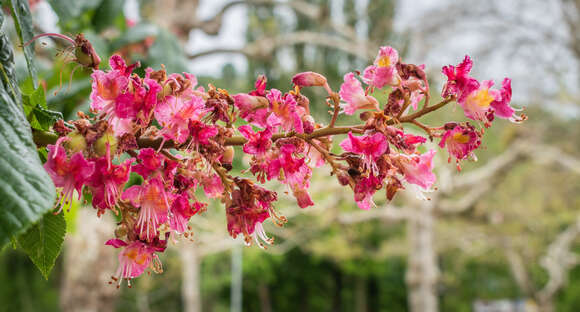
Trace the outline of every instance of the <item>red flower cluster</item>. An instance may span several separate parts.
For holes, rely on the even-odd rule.
[[[436,136],[457,161],[474,157],[474,150],[480,146],[483,131],[467,123],[450,122],[440,127],[430,127],[419,122],[418,118],[456,100],[463,108],[467,117],[489,126],[494,116],[521,120],[510,106],[511,88],[509,79],[505,80],[501,90],[492,90],[490,81],[479,82],[468,75],[472,64],[468,57],[458,67],[448,66],[442,70],[448,78],[441,103],[430,104],[429,86],[422,66],[402,63],[396,50],[390,47],[382,47],[374,63],[365,69],[362,77],[357,73],[347,73],[339,92],[334,92],[323,75],[312,72],[298,73],[292,80],[294,88],[287,92],[267,88],[266,77],[259,77],[252,92],[233,95],[210,85],[208,89],[198,85],[192,74],[168,74],[163,70],[146,69],[144,78],[132,72],[139,64],[128,66],[117,54],[111,57],[109,71],[94,70],[89,116],[81,113],[70,129],[61,121],[53,127],[61,138],[53,145],[49,145],[46,169],[62,192],[58,204],[60,208],[71,202],[74,190],[80,195],[84,187],[99,215],[109,210],[121,215],[115,237],[106,243],[122,250],[119,254],[120,267],[114,279],[119,282],[139,276],[148,267],[160,272],[161,266],[156,253],[163,252],[170,237],[191,236],[190,218],[206,209],[205,198],[220,198],[225,205],[228,231],[233,238],[242,234],[248,244],[254,239],[260,246],[271,243],[261,224],[271,217],[279,225],[287,221],[283,216],[278,216],[273,206],[279,196],[261,185],[270,179],[285,184],[301,209],[315,204],[308,191],[313,168],[328,164],[339,183],[352,188],[355,201],[362,210],[374,207],[373,194],[385,187],[389,201],[400,188],[412,185],[426,191],[434,185],[433,160],[436,151],[420,147]],[[327,126],[310,116],[310,100],[299,91],[305,87],[321,87],[328,93],[327,104],[332,110],[332,117]],[[249,171],[231,169],[235,145],[242,145],[242,151],[250,156]],[[360,114],[362,122],[357,125],[337,127],[335,123],[340,113],[352,115],[359,110],[367,110]],[[391,90],[387,103],[381,104],[372,94],[388,86]],[[426,137],[410,133],[402,127],[406,123],[414,123],[427,133]],[[343,152],[332,152],[334,135],[348,135],[339,145]],[[137,184],[127,185],[131,174],[136,178]]]

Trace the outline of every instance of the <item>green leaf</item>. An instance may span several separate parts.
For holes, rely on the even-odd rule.
[[[114,23],[117,17],[123,14],[123,9],[124,1],[114,0],[103,0],[99,7],[96,10],[94,15],[92,19],[92,23],[94,26],[96,31],[100,32],[108,28],[115,27]]]
[[[164,64],[168,72],[181,72],[187,70],[187,66],[188,60],[176,36],[168,31],[162,29],[149,50],[149,57],[146,64],[154,68],[159,68],[163,64]]]
[[[99,6],[102,0],[46,0],[50,5],[59,18],[59,25],[66,31],[75,30],[80,31],[82,27],[86,25],[84,20],[86,16],[87,11],[94,9]],[[122,2],[122,1],[116,0]]]
[[[1,73],[0,94],[0,229],[0,246],[4,246],[11,238],[19,235],[41,219],[44,214],[52,208],[56,195],[54,185],[47,173],[44,169],[38,155],[36,147],[33,142],[30,126],[26,119],[22,108],[19,89],[13,73],[14,64],[12,46],[4,34],[0,32],[0,69]],[[4,19],[2,12],[0,10],[0,24]]]
[[[149,37],[156,37],[160,34],[160,29],[156,25],[144,23],[140,23],[130,28],[125,32],[117,39],[112,43],[111,48],[113,50],[117,50],[124,46],[128,45],[132,43],[140,42],[144,40]]]
[[[57,111],[48,110],[44,90],[41,86],[29,94],[23,93],[22,97],[23,101],[24,112],[32,128],[40,130],[47,130],[58,120],[63,119],[63,114]]]
[[[34,36],[32,20],[28,2],[27,0],[8,0],[13,17],[16,30],[22,45],[32,39]],[[23,48],[26,61],[31,79],[35,88],[37,87],[37,72],[34,63],[34,42]]]
[[[0,80],[2,83],[2,88],[8,92],[13,101],[19,101],[20,97],[20,92],[18,88],[15,70],[13,49],[11,44],[7,37],[4,33],[0,33]],[[5,19],[4,15],[0,11],[0,27],[1,27]]]
[[[47,130],[57,121],[63,119],[63,115],[59,112],[46,109],[41,106],[37,106],[33,111],[37,122],[38,122],[39,130]]]
[[[41,220],[18,238],[18,244],[24,251],[41,272],[46,279],[47,279],[61,250],[66,230],[66,224],[64,214],[60,213],[56,215],[52,213],[47,213]]]

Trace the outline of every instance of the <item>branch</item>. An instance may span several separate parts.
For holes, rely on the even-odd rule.
[[[524,261],[519,253],[515,251],[513,247],[506,243],[504,247],[506,257],[515,280],[521,290],[527,295],[533,295],[533,289],[529,274],[526,269]]]
[[[553,242],[549,246],[545,255],[540,261],[540,263],[548,273],[549,279],[545,286],[537,293],[537,297],[542,300],[550,300],[558,290],[566,284],[568,271],[580,262],[579,261],[578,257],[570,250],[574,241],[580,233],[580,217],[565,230],[559,234]]]
[[[359,211],[347,213],[344,213],[338,216],[337,221],[341,224],[347,225],[357,223],[364,222],[375,219],[380,219],[393,221],[415,219],[420,219],[421,215],[414,211],[410,209],[406,208],[399,208],[392,206],[387,206],[381,209],[374,209],[367,211]]]
[[[276,36],[260,38],[252,42],[241,48],[223,49],[214,49],[190,55],[189,58],[193,59],[207,55],[229,53],[242,54],[250,58],[262,59],[271,57],[277,48],[287,46],[291,46],[299,44],[309,44],[336,49],[365,60],[370,59],[374,57],[374,52],[376,47],[367,42],[358,41],[352,38],[348,39],[333,35],[309,31],[298,31],[290,33],[282,34]]]
[[[462,187],[469,187],[478,184],[483,180],[487,180],[501,172],[521,158],[526,156],[524,152],[524,143],[516,143],[507,151],[491,160],[485,165],[462,175],[453,180],[451,190]]]
[[[461,213],[466,211],[475,205],[478,201],[492,190],[492,181],[481,181],[478,185],[471,188],[466,195],[457,200],[453,200],[445,199],[441,200],[440,203],[436,205],[435,209],[439,212],[447,214],[456,214]]]

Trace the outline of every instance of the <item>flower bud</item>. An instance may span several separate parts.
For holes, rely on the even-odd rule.
[[[109,146],[110,150],[111,153],[115,153],[117,149],[117,140],[113,133],[111,131],[107,131],[103,133],[103,134],[100,138],[96,140],[93,146],[95,151],[98,156],[104,156],[107,152],[107,145]]]
[[[457,125],[458,127],[458,123],[456,122],[446,122],[444,126],[444,130],[453,130]]]
[[[100,57],[98,55],[89,41],[85,38],[83,34],[78,34],[75,39],[75,52],[76,62],[83,66],[94,69],[98,69],[101,61]]]
[[[337,174],[337,178],[340,184],[344,186],[348,185],[350,181],[350,177],[348,173],[344,171],[339,171]]]
[[[310,115],[304,115],[302,118],[303,128],[305,133],[310,134],[315,130],[315,122],[312,116]]]
[[[114,233],[116,238],[122,238],[126,236],[128,232],[127,226],[125,224],[121,224],[115,229]]]
[[[87,146],[87,144],[86,140],[83,135],[76,131],[70,133],[67,137],[68,137],[68,139],[65,143],[67,147],[71,153],[76,153],[85,150]]]
[[[222,156],[221,161],[222,166],[228,170],[228,171],[232,169],[232,164],[235,153],[234,148],[231,146],[226,146],[224,152]]]
[[[297,74],[292,78],[292,82],[297,86],[301,87],[322,86],[324,86],[327,82],[326,78],[320,74],[314,72],[308,71],[310,72],[304,72]]]
[[[359,114],[359,118],[363,121],[367,121],[368,120],[373,116],[373,112],[369,111],[364,111],[366,112],[363,112]]]

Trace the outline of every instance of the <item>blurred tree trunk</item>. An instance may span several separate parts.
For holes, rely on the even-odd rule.
[[[538,311],[543,312],[554,312],[556,311],[554,303],[552,299],[553,298],[546,298],[543,300],[539,300],[536,302],[538,306]]]
[[[179,248],[182,265],[182,298],[185,312],[201,312],[201,301],[200,278],[200,259],[198,253],[197,246],[193,243],[189,242],[185,242]]]
[[[261,283],[258,288],[259,295],[261,306],[261,311],[264,312],[272,312],[271,302],[269,288],[267,284],[265,283]]]
[[[342,311],[342,294],[343,282],[343,278],[341,270],[336,267],[332,267],[332,273],[334,281],[334,286],[335,284],[334,291],[332,309],[332,311],[338,312]]]
[[[433,200],[419,203],[415,202],[420,217],[409,219],[407,225],[407,234],[409,242],[408,266],[406,274],[406,282],[409,293],[408,298],[410,311],[415,312],[434,312],[438,311],[438,300],[436,294],[436,285],[438,277],[438,270],[434,245],[434,227]]]
[[[368,311],[367,300],[367,283],[366,278],[359,276],[357,278],[356,276],[355,293],[355,311],[360,312],[366,312]]]
[[[368,302],[369,310],[374,311],[372,310],[376,310],[379,306],[379,293],[377,280],[374,276],[369,276],[367,290],[368,288]]]
[[[116,249],[103,243],[113,235],[114,224],[109,215],[104,215],[100,218],[96,218],[94,209],[80,208],[76,221],[78,225],[72,235],[68,235],[65,243],[64,254],[64,267],[60,303],[63,311],[83,311],[88,312],[95,311],[113,311],[119,291],[115,285],[109,285],[111,275],[115,272],[117,264]]]

